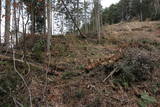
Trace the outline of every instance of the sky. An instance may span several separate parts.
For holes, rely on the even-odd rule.
[[[108,7],[112,4],[118,3],[120,0],[102,0],[101,3],[103,7],[103,8]]]

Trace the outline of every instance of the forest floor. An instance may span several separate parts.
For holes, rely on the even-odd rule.
[[[50,107],[118,107],[116,106],[125,107],[147,107],[145,106],[154,107],[160,107],[160,22],[153,22],[149,21],[143,22],[136,22],[121,23],[112,25],[104,26],[101,35],[101,43],[97,44],[97,37],[93,33],[87,34],[87,39],[82,39],[78,37],[70,35],[71,36],[62,36],[52,37],[51,58],[49,70],[47,68],[48,60],[47,56],[44,52],[36,51],[33,56],[32,53],[33,47],[39,47],[36,43],[38,36],[29,37],[26,39],[27,43],[27,59],[32,67],[28,70],[28,65],[22,64],[18,60],[16,63],[17,70],[22,74],[27,82],[28,87],[31,91],[33,107],[46,107],[46,103]],[[22,82],[15,82],[10,88],[3,88],[1,81],[0,84],[0,100],[7,99],[9,101],[13,101],[13,99],[17,99],[17,104],[21,103],[25,105],[29,105],[29,96],[27,89],[20,78],[16,78],[16,81],[20,81]],[[13,65],[9,58],[4,58],[1,51],[0,58],[0,80],[5,82],[5,77],[12,78],[7,81],[15,81],[15,78],[8,76],[5,72],[10,69],[13,72]],[[12,93],[14,95],[10,98],[6,97],[7,93]],[[7,103],[6,100],[0,103],[0,105]],[[19,59],[22,57],[17,55],[16,58]],[[5,54],[12,57],[9,53]],[[10,90],[10,92],[6,92],[6,90]],[[43,44],[43,40],[40,44]],[[13,88],[14,92],[11,91]]]

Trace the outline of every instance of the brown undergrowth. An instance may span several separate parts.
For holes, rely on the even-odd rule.
[[[32,70],[30,75],[31,79],[29,83],[29,88],[31,89],[33,100],[33,107],[42,106],[46,106],[46,101],[47,101],[48,106],[55,107],[55,106],[60,107],[117,107],[117,105],[121,107],[144,107],[148,106],[155,107],[160,105],[160,66],[160,45],[159,30],[159,22],[130,22],[128,23],[124,23],[113,25],[108,26],[103,28],[102,37],[102,43],[98,44],[94,41],[96,37],[89,36],[87,39],[83,40],[78,37],[74,36],[64,36],[52,37],[52,41],[51,54],[52,56],[50,69],[47,76],[47,87],[45,93],[46,100],[44,100],[43,91],[45,86],[46,74],[45,70],[39,69]],[[45,53],[46,46],[45,35],[42,40],[37,36],[30,36],[27,40],[28,51],[27,55],[27,61],[35,62],[44,66],[44,68],[48,61],[47,57]],[[4,60],[0,66],[4,66]],[[27,92],[23,91],[26,96]],[[17,100],[19,101],[24,104],[23,101]],[[24,68],[21,68],[20,71]]]

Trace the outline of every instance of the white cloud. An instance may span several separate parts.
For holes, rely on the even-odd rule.
[[[120,0],[102,0],[101,3],[103,7],[103,8],[108,7],[112,4],[118,3]]]

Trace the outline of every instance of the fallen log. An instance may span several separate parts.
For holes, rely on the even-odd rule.
[[[40,69],[44,69],[44,67],[42,65],[29,62],[27,62],[28,64],[36,68]],[[7,60],[13,60],[13,58],[9,56],[1,55],[0,54],[0,59]],[[19,59],[15,59],[16,62],[24,63],[24,61]]]
[[[112,64],[117,61],[122,57],[122,54],[120,53],[116,54],[111,54],[106,56],[105,58],[96,60],[92,62],[88,62],[90,63],[85,67],[85,70],[86,72],[91,71],[96,68],[100,66]]]
[[[10,50],[2,49],[0,50],[0,54],[6,54],[7,56],[11,56],[13,54],[13,50],[9,49]],[[24,56],[23,51],[17,50],[15,50],[15,56],[18,57],[23,57]],[[30,57],[31,55],[31,53],[27,53],[26,57]]]
[[[27,64],[29,64],[31,66],[43,71],[47,71],[49,75],[55,74],[55,72],[60,72],[65,71],[63,68],[59,67],[55,66],[57,65],[52,65],[49,67],[47,67],[47,64],[43,65],[38,63],[31,62],[27,62]],[[0,53],[0,59],[13,61],[13,58],[9,56],[1,55]],[[20,63],[24,63],[26,62],[20,59],[15,59],[15,61]]]

